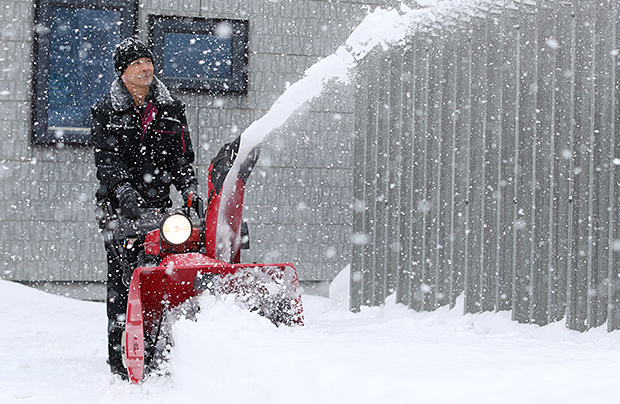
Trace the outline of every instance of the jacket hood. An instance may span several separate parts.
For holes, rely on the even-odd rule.
[[[134,103],[133,99],[120,77],[111,84],[110,92],[112,108],[117,111],[122,111],[132,107]],[[153,81],[149,90],[149,95],[157,105],[173,104],[173,99],[167,87],[155,76],[153,76]]]

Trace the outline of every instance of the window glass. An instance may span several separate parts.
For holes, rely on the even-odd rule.
[[[157,75],[170,89],[192,91],[229,92],[247,93],[248,59],[247,54],[249,23],[244,20],[220,19],[149,15],[151,41],[153,46],[155,70]]]
[[[53,7],[51,11],[49,82],[49,103],[48,130],[58,132],[88,130],[90,126],[90,107],[107,91],[114,77],[112,58],[114,47],[120,40],[119,24],[121,16],[119,11],[115,11]],[[57,137],[64,136],[64,133],[58,133]]]
[[[113,53],[116,45],[124,38],[136,35],[138,4],[137,0],[38,0],[36,8],[34,38],[35,43],[33,107],[33,141],[38,144],[55,144],[59,147],[66,144],[88,144],[90,140],[90,108],[108,91],[111,84],[116,78],[113,65]]]
[[[219,37],[215,35],[199,35],[179,33],[164,33],[164,76],[170,76],[188,78],[206,78],[227,79],[231,77],[232,55],[232,44],[231,37]]]

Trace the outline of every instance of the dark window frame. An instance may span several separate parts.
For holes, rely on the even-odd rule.
[[[97,9],[111,11],[119,11],[121,15],[120,39],[133,36],[137,33],[138,19],[138,0],[91,0],[87,2],[80,0],[38,0],[35,16],[35,24],[33,50],[33,89],[32,110],[33,121],[31,141],[36,145],[52,145],[59,144],[88,145],[90,141],[90,130],[67,132],[60,138],[55,134],[48,130],[49,116],[49,84],[50,62],[50,41],[51,15],[53,7],[59,7],[81,9]]]
[[[248,83],[248,50],[249,24],[248,20],[193,17],[169,16],[151,14],[149,18],[149,30],[150,44],[155,58],[154,62],[156,74],[168,88],[193,92],[240,93],[247,93]],[[223,22],[232,25],[231,48],[231,73],[230,78],[192,78],[177,76],[168,76],[164,75],[165,34],[169,33],[214,36],[216,31],[216,27]]]

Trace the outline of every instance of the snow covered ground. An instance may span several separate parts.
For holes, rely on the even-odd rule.
[[[67,299],[6,281],[0,281],[0,325],[0,403],[112,403],[116,404],[159,403],[474,403],[617,403],[620,374],[620,334],[598,329],[583,334],[565,329],[562,324],[540,327],[510,322],[508,313],[491,313],[463,316],[460,309],[443,308],[433,313],[417,313],[389,301],[382,308],[364,308],[359,314],[346,311],[346,275],[345,271],[333,284],[330,299],[304,295],[306,327],[277,328],[262,317],[242,310],[233,303],[203,297],[198,321],[180,320],[173,329],[176,344],[170,362],[171,376],[150,379],[139,385],[130,385],[109,374],[106,362],[105,304]]]

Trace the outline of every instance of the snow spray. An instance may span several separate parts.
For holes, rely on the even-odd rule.
[[[321,60],[306,70],[302,78],[287,88],[267,113],[242,132],[238,154],[225,180],[222,193],[221,206],[225,206],[233,192],[240,167],[252,150],[259,145],[269,133],[283,125],[297,109],[321,94],[329,82],[334,81],[348,84],[350,72],[376,45],[386,49],[393,45],[402,43],[406,38],[416,32],[427,31],[440,24],[444,20],[469,18],[479,7],[498,2],[498,0],[456,0],[442,2],[427,8],[414,10],[402,4],[399,11],[393,9],[389,10],[378,8],[367,16],[352,32],[344,44],[331,55]],[[216,258],[227,261],[231,258],[231,251],[225,251],[230,243],[222,243],[216,247]],[[223,240],[232,236],[226,226],[218,226],[218,239]],[[224,218],[218,216],[218,223],[227,223]],[[220,216],[226,210],[220,209]]]

